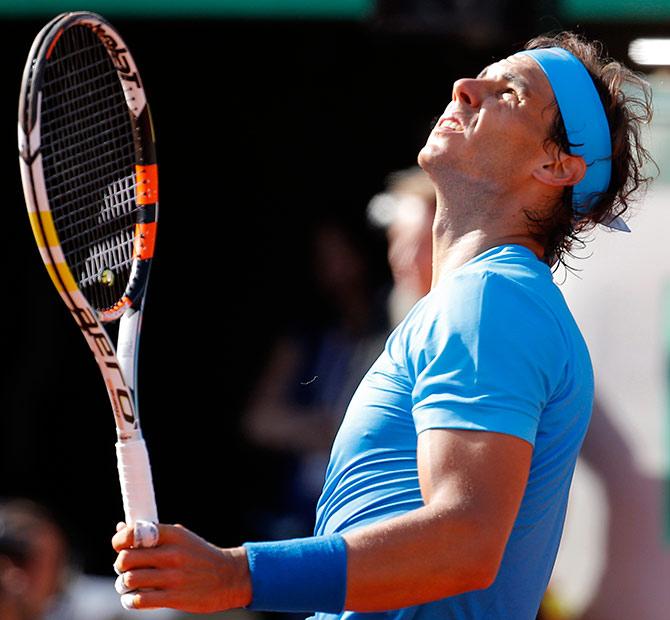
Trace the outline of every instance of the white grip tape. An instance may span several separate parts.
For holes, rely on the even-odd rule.
[[[116,446],[118,468],[126,523],[133,526],[137,523],[140,529],[144,526],[138,522],[158,523],[158,518],[150,466],[146,445],[143,439],[134,439],[127,441],[117,441]],[[148,543],[153,537],[149,535],[144,538]]]

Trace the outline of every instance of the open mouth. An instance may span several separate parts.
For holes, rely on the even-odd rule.
[[[463,132],[463,127],[458,120],[448,117],[450,118],[445,118],[441,119],[438,125],[440,129],[445,129],[449,131],[458,132]]]

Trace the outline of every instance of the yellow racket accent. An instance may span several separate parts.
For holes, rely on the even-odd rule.
[[[29,211],[29,218],[32,230],[38,245],[41,248],[52,245],[59,245],[59,244],[52,217],[50,212],[45,212]],[[47,237],[46,243],[43,234],[43,229]]]
[[[52,281],[56,287],[59,293],[63,293],[63,288],[62,284],[64,284],[66,291],[71,293],[80,290],[66,263],[56,263],[55,266],[52,264],[46,264],[47,269]]]

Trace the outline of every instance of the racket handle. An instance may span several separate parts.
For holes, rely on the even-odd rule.
[[[158,518],[150,466],[147,448],[143,438],[116,442],[116,447],[118,467],[126,525],[133,526],[139,521],[158,523]]]

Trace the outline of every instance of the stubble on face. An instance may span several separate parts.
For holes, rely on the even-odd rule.
[[[478,208],[489,199],[509,193],[530,179],[530,172],[538,159],[545,154],[544,146],[553,114],[553,92],[540,67],[531,58],[514,56],[489,66],[474,80],[465,80],[471,89],[469,97],[465,86],[461,90],[455,85],[454,98],[441,116],[418,155],[418,163],[426,171],[438,190],[453,200],[469,199],[471,208]],[[461,131],[450,131],[446,120],[453,116],[462,124]]]

